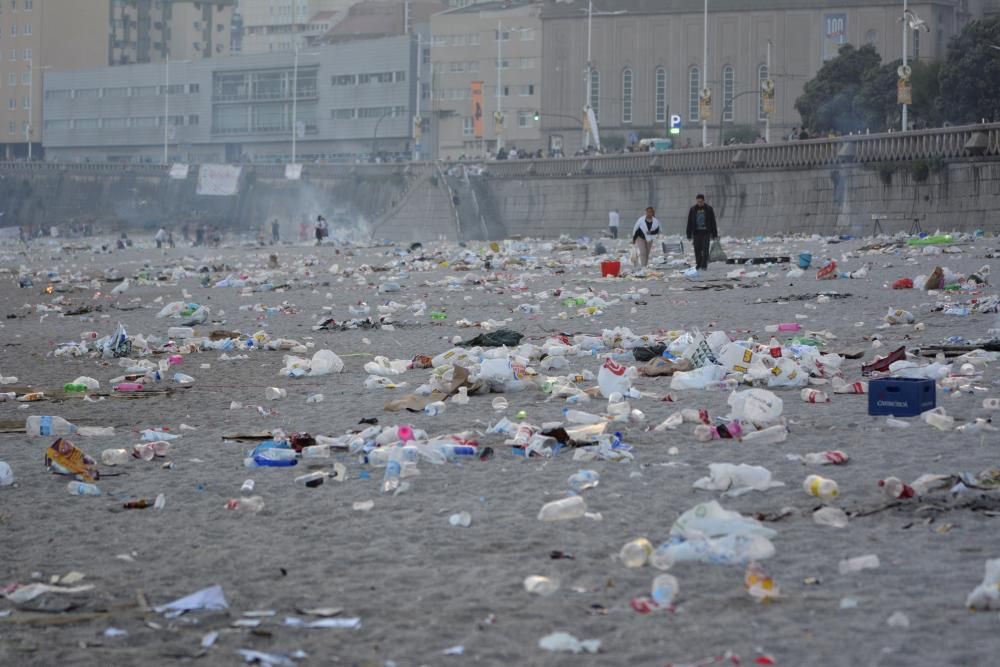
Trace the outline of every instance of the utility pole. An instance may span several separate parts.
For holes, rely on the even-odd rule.
[[[297,117],[297,79],[299,59],[299,48],[298,37],[296,27],[296,5],[299,0],[293,0],[292,7],[292,34],[294,54],[293,59],[292,103],[291,122],[291,129],[292,133],[291,144],[291,163],[296,164]]]
[[[163,152],[163,164],[168,164],[168,151],[169,111],[169,91],[170,87],[169,70],[169,53],[165,54],[164,77],[164,119]]]
[[[771,61],[772,42],[769,38],[767,41],[767,55],[766,60],[767,76],[767,80],[772,80]],[[765,143],[770,143],[770,121],[771,113],[766,109],[768,111],[765,115]],[[760,95],[764,94],[763,89]]]
[[[413,125],[414,143],[413,160],[418,162],[421,158],[422,125],[421,108],[422,86],[422,67],[423,63],[422,52],[422,42],[421,35],[418,31],[417,37],[416,78],[416,91],[415,114],[412,125]]]
[[[503,146],[503,132],[504,126],[502,106],[502,22],[498,19],[496,36],[497,46],[497,52],[496,75],[497,79],[496,102],[496,113],[494,118],[494,122],[497,145],[497,154]]]
[[[708,0],[704,0],[703,40],[702,84],[704,89],[708,89],[708,69],[707,65],[708,59]],[[708,143],[708,123],[707,118],[702,117],[702,147],[707,147]]]
[[[582,147],[585,151],[589,146],[590,131],[589,126],[590,94],[592,71],[591,50],[592,42],[592,32],[593,0],[589,0],[588,5],[587,40],[587,60],[585,73],[584,92],[585,100],[583,109],[584,117]]]
[[[908,13],[908,0],[903,0],[904,12],[902,23],[902,70],[906,72],[908,56],[908,34],[909,30]],[[902,106],[902,131],[907,131],[908,127],[908,105],[904,103]]]

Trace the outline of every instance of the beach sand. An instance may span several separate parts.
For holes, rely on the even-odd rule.
[[[864,350],[866,362],[897,347],[939,344],[949,337],[984,338],[996,315],[949,316],[931,309],[939,299],[920,290],[890,290],[891,282],[945,266],[967,275],[985,264],[996,238],[963,245],[959,254],[928,256],[907,251],[857,255],[868,239],[836,243],[801,238],[767,245],[730,241],[728,252],[849,257],[845,271],[873,263],[867,280],[817,281],[814,268],[795,281],[785,277],[788,265],[760,268],[768,275],[742,281],[740,289],[694,290],[698,285],[720,285],[732,267],[716,263],[696,282],[666,273],[646,280],[603,280],[589,251],[531,246],[526,264],[501,268],[500,279],[472,284],[488,270],[456,271],[457,248],[426,245],[427,262],[400,273],[401,247],[343,250],[306,246],[134,249],[110,255],[58,250],[58,243],[4,252],[0,372],[39,388],[57,388],[83,374],[107,382],[123,372],[115,360],[53,357],[55,346],[92,329],[108,335],[120,320],[130,334],[163,336],[178,321],[155,318],[162,305],[182,298],[211,307],[213,323],[197,328],[266,332],[335,351],[347,364],[343,374],[291,379],[281,375],[282,351],[251,351],[247,360],[221,361],[219,351],[186,355],[178,370],[196,377],[194,387],[148,398],[0,403],[0,420],[22,422],[29,415],[56,414],[79,424],[115,426],[114,437],[70,438],[90,455],[139,442],[138,430],[160,426],[182,434],[165,459],[102,468],[101,497],[70,497],[66,479],[44,470],[44,451],[54,438],[0,434],[0,459],[12,466],[18,485],[0,489],[0,584],[37,582],[78,570],[93,590],[67,595],[47,594],[19,606],[1,598],[0,664],[13,666],[243,664],[238,649],[307,654],[301,665],[667,665],[735,652],[749,665],[763,653],[780,665],[991,665],[1000,653],[1000,619],[996,612],[971,613],[964,598],[982,580],[984,560],[1000,557],[999,517],[959,507],[971,498],[998,505],[997,492],[971,491],[955,500],[940,492],[931,507],[919,498],[851,521],[844,530],[818,526],[809,514],[824,502],[804,494],[800,482],[813,471],[837,480],[842,495],[833,504],[851,513],[873,511],[888,504],[876,482],[890,474],[909,482],[924,473],[976,472],[1000,464],[1000,434],[940,433],[915,417],[900,431],[867,414],[867,396],[835,395],[828,405],[803,404],[796,390],[779,390],[790,434],[786,443],[696,442],[691,425],[659,433],[650,429],[679,408],[705,408],[719,417],[728,413],[726,392],[670,391],[670,378],[640,378],[637,387],[677,401],[636,400],[647,421],[621,428],[636,457],[632,463],[574,462],[569,451],[547,460],[516,457],[498,434],[477,437],[497,453],[489,460],[437,466],[422,461],[407,493],[380,495],[382,472],[341,451],[323,463],[344,462],[349,479],[307,489],[291,481],[309,468],[246,469],[242,460],[254,443],[223,441],[224,432],[281,429],[331,435],[359,429],[360,418],[416,425],[433,435],[485,429],[498,418],[486,394],[436,416],[384,412],[383,404],[427,381],[429,370],[407,370],[404,390],[365,389],[363,365],[375,355],[403,359],[446,351],[456,335],[468,340],[481,330],[458,328],[457,320],[512,319],[508,326],[539,345],[553,332],[600,334],[602,329],[625,325],[638,334],[697,327],[767,341],[766,324],[800,321],[805,329],[835,332],[829,352]],[[684,562],[671,569],[681,585],[674,611],[639,614],[629,600],[648,595],[655,568],[627,569],[616,556],[624,542],[643,535],[659,545],[680,513],[712,498],[743,514],[796,512],[774,523],[776,555],[763,563],[781,588],[781,599],[760,605],[745,592],[742,568]],[[288,289],[242,295],[240,289],[201,288],[199,274],[108,295],[114,282],[46,295],[44,277],[19,290],[17,266],[98,276],[111,265],[130,278],[143,268],[229,264],[233,273],[259,274],[274,251]],[[691,487],[713,461],[767,466],[785,486],[730,499]],[[312,331],[320,317],[350,318],[348,306],[365,300],[373,309],[387,300],[428,303],[426,314],[399,313],[395,330]],[[584,493],[589,510],[603,516],[547,524],[535,518],[542,504],[567,494],[567,477],[582,467],[600,472],[600,486]],[[645,305],[621,302],[590,318],[531,293],[560,287],[618,294],[645,287]],[[140,607],[140,597],[156,606],[216,583],[222,586],[230,608],[169,618]],[[982,398],[1000,395],[1000,364],[989,364],[974,395],[937,394],[938,403],[962,423],[983,416]],[[565,403],[535,391],[507,394],[510,418],[523,409],[532,424],[561,419]],[[321,606],[361,619],[360,629],[287,628],[285,618]],[[557,630],[602,642],[598,654],[552,653],[539,648],[539,639]],[[852,458],[847,466],[812,468],[785,456],[839,448]],[[249,477],[266,506],[259,515],[224,509]],[[100,305],[103,312],[71,317],[34,312],[60,296],[69,305]],[[528,574],[558,578],[560,590],[544,598],[526,593],[521,582]],[[906,325],[876,329],[889,306],[912,311],[925,330]],[[841,576],[840,559],[877,553],[880,568]],[[163,493],[164,510],[122,511],[122,502]],[[822,291],[846,293],[843,299],[755,303]],[[253,610],[274,610],[255,629],[232,625]],[[572,357],[571,370],[598,372],[599,359]],[[452,527],[447,517],[462,510],[472,514],[469,528]],[[907,614],[910,628],[891,628],[886,621],[897,610]],[[290,307],[274,314],[240,310],[241,304]],[[402,284],[400,293],[378,294],[377,285],[391,278]],[[846,360],[847,380],[860,380],[860,360]],[[266,401],[268,386],[287,388],[287,399]],[[342,274],[361,265],[390,268],[387,272]],[[204,634],[220,633],[211,649],[200,648]],[[516,309],[526,302],[542,306],[534,316]],[[353,502],[374,500],[371,511],[352,510]],[[449,319],[435,323],[427,314],[446,309]],[[509,289],[519,279],[531,289],[525,295]],[[110,627],[127,630],[127,636],[104,637]],[[884,338],[878,351],[867,338],[875,332]],[[840,609],[842,598],[856,599],[856,608]],[[312,393],[323,393],[323,403],[305,403]],[[580,407],[600,412],[603,400]],[[554,549],[574,557],[554,561]],[[462,656],[442,653],[460,645]]]

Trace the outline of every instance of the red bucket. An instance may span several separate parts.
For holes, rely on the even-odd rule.
[[[618,261],[601,261],[601,273],[602,277],[607,277],[609,276],[616,277],[620,275],[621,263]]]

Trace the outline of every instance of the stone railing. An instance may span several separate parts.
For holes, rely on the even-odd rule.
[[[766,144],[745,144],[704,149],[680,149],[657,153],[636,153],[552,159],[491,161],[482,162],[487,176],[495,178],[618,176],[772,169],[804,169],[850,163],[868,163],[976,157],[1000,157],[1000,123],[994,123],[916,131],[852,136]],[[103,174],[135,174],[153,176],[165,175],[168,167],[157,164],[106,163],[60,163],[40,162],[0,162],[0,173],[44,173],[63,172]],[[303,164],[303,180],[326,178],[408,176],[433,164],[426,162],[405,163]],[[251,164],[246,167],[260,178],[284,179],[284,164]]]
[[[641,153],[535,160],[490,161],[485,164],[486,175],[496,178],[567,177],[594,176],[622,176],[661,173],[702,172],[772,169],[799,169],[832,166],[845,163],[869,163],[975,157],[1000,157],[1000,123],[935,129],[931,130],[852,136],[766,144],[746,144],[704,149],[681,149],[658,153]]]

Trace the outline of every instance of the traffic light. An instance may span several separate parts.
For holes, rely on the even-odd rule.
[[[682,116],[673,113],[670,117],[670,134],[676,135],[680,133],[681,129],[682,121]]]

